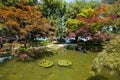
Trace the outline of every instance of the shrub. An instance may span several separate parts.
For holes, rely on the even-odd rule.
[[[11,43],[4,43],[3,46],[7,51],[11,51],[12,45]]]
[[[37,48],[33,48],[31,53],[30,54],[31,57],[34,58],[38,58],[42,56],[42,53],[43,55],[46,51],[46,49],[42,49],[38,48],[37,50]]]
[[[65,46],[66,49],[71,50],[75,50],[76,48],[76,46],[74,45],[69,45]]]
[[[19,54],[27,54],[31,52],[31,49],[29,48],[21,47],[15,51]]]
[[[45,46],[49,44],[51,42],[48,40],[44,41],[41,41],[40,44],[41,46]]]
[[[23,54],[29,55],[27,56],[34,59],[36,59],[40,57],[49,56],[53,55],[53,52],[49,51],[46,47],[41,48],[43,47],[39,48],[40,47],[36,48],[38,47],[32,48],[28,48],[21,47],[15,51],[17,52],[19,56]]]
[[[45,46],[49,44],[51,42],[49,40],[41,41],[36,40],[36,42],[35,40],[32,44],[32,46]]]
[[[109,42],[105,47],[106,52],[110,53],[114,53],[115,52],[120,53],[120,43],[119,45],[120,41],[120,36],[117,36]]]
[[[107,70],[106,69],[112,72],[113,73],[114,72],[120,74],[120,43],[119,45],[120,41],[120,38],[119,40],[120,36],[118,36],[116,37],[109,42],[109,44],[107,44],[106,48],[105,46],[105,51],[102,52],[98,54],[97,58],[95,58],[94,62],[92,63],[94,63],[92,67],[93,67],[93,70],[99,72],[103,70]]]
[[[52,56],[53,54],[53,52],[49,51],[48,48],[44,47],[45,48],[33,48],[31,52],[30,51],[29,56],[35,59],[46,56]]]
[[[97,58],[94,59],[96,60],[92,63],[94,63],[93,66],[92,66],[94,71],[101,72],[103,70],[108,70],[112,72],[120,73],[120,54],[118,53],[109,53],[111,54],[103,52],[99,54]]]

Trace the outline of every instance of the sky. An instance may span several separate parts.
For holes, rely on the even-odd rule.
[[[68,2],[74,1],[72,0],[65,0]]]

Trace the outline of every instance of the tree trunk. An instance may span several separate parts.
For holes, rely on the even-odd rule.
[[[24,43],[24,47],[27,48],[27,40],[25,38]]]
[[[78,36],[75,37],[75,41],[77,44],[78,38]]]
[[[31,32],[31,41],[34,41],[35,36],[33,32]]]

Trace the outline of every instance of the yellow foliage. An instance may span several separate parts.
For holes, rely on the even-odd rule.
[[[6,22],[4,23],[8,26],[15,26],[13,27],[20,26],[18,25],[20,24],[15,21],[10,19]]]
[[[45,18],[42,18],[42,22],[45,23],[49,21]]]
[[[27,33],[28,32],[24,29],[20,29],[20,34],[22,34],[26,35]]]
[[[3,22],[1,23],[6,25],[6,29],[10,27],[12,31],[17,32],[16,33],[20,38],[24,38],[29,32],[42,33],[40,34],[44,33],[47,33],[47,35],[50,35],[46,32],[49,32],[51,28],[50,24],[48,23],[49,21],[45,18],[42,17],[42,13],[39,10],[39,6],[34,6],[26,5],[25,2],[29,0],[24,1],[26,0],[24,0],[21,2],[16,4],[17,6],[18,7],[14,6],[7,6],[4,8],[0,8],[0,21]],[[11,32],[11,33],[12,34],[14,32]]]

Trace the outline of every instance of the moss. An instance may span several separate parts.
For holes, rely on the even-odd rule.
[[[38,64],[42,67],[46,67],[44,68],[52,67],[54,63],[53,62],[49,60],[44,59]]]
[[[73,65],[72,64],[72,62],[68,60],[59,60],[58,62],[59,66],[63,67],[61,66],[65,67]]]

